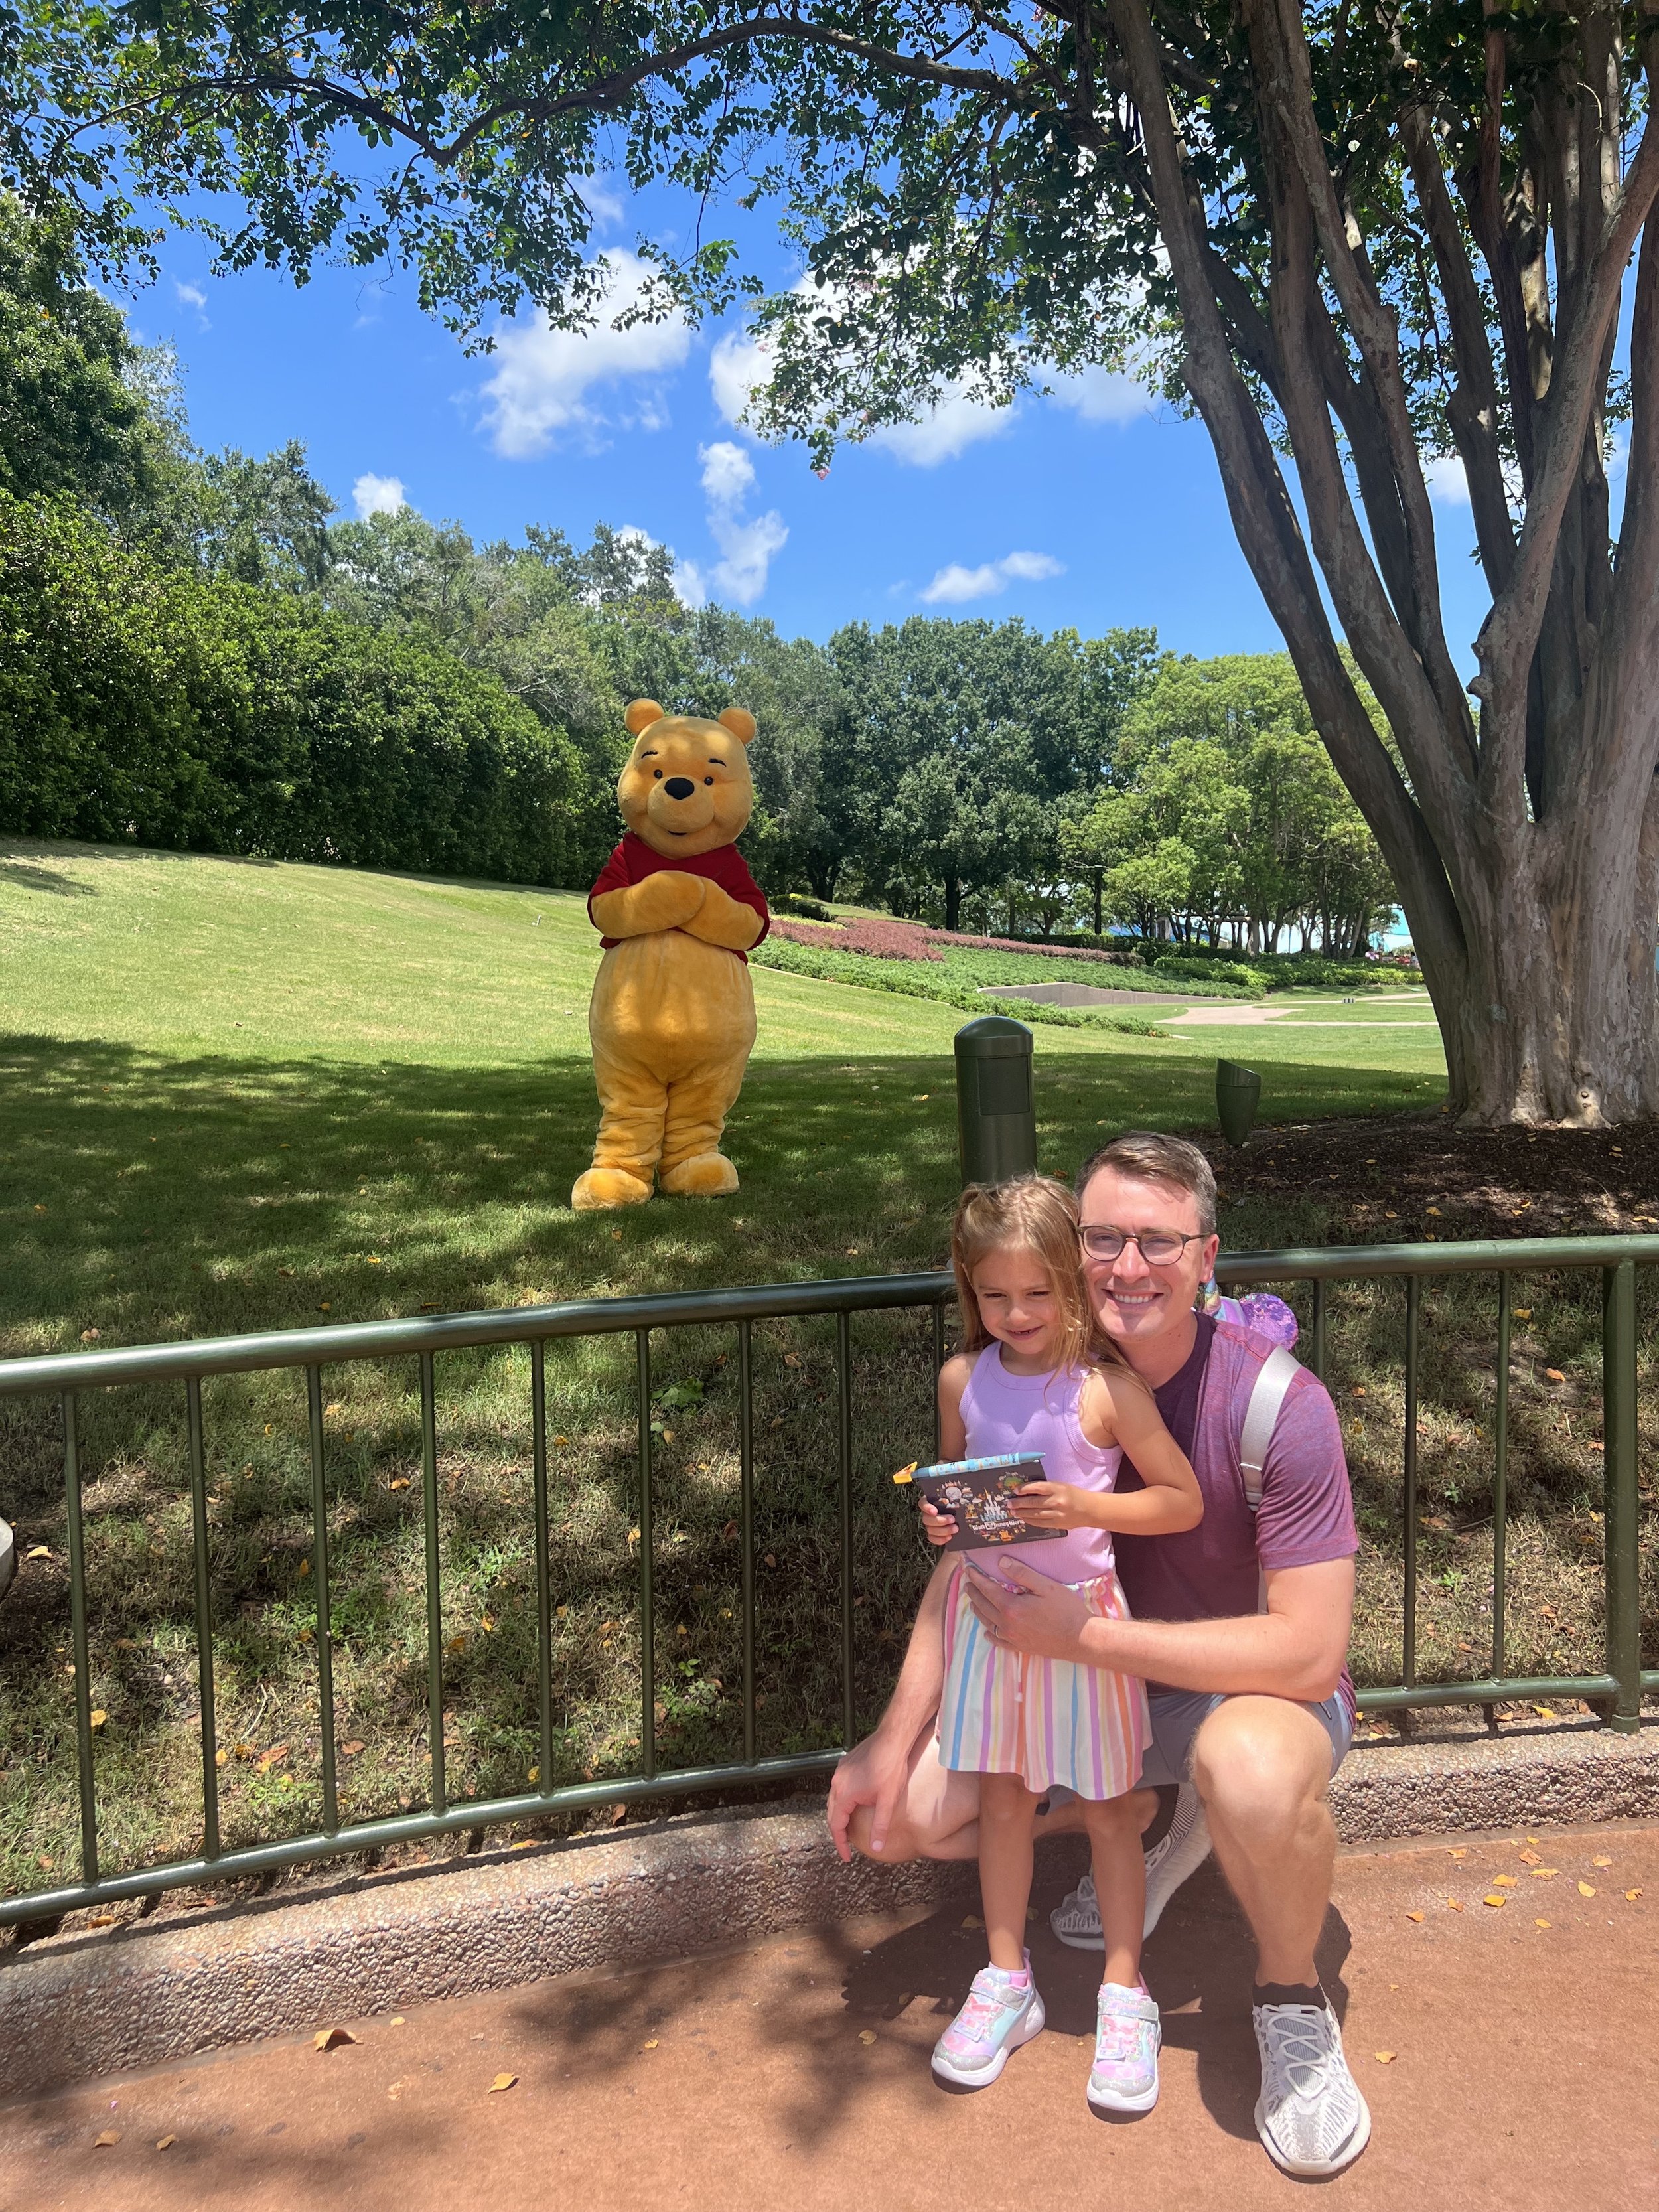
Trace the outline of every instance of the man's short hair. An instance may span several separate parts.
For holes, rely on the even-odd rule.
[[[1079,1170],[1074,1187],[1079,1202],[1094,1176],[1108,1169],[1135,1180],[1164,1185],[1191,1194],[1195,1200],[1202,1234],[1214,1234],[1217,1215],[1217,1188],[1212,1170],[1204,1152],[1190,1141],[1161,1133],[1127,1132],[1095,1152]]]

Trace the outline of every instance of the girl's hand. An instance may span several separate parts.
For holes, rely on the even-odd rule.
[[[1031,1527],[1063,1530],[1097,1526],[1094,1495],[1074,1486],[1044,1482],[1026,1484],[1012,1494],[1011,1503],[1019,1518]]]
[[[938,1547],[946,1547],[957,1531],[957,1523],[953,1516],[940,1513],[932,1502],[924,1497],[921,1501],[920,1509],[924,1531],[929,1542]]]

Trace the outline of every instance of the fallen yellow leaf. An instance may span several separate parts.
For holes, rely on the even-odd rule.
[[[1493,1887],[1498,1888],[1510,1888],[1516,1886],[1518,1878],[1512,1875],[1505,1875],[1494,1878]]]
[[[1536,1705],[1533,1709],[1537,1717],[1551,1720],[1558,1717],[1553,1707],[1542,1705]]]
[[[1492,1909],[1501,1909],[1509,1900],[1505,1894],[1493,1893],[1485,1896],[1482,1900],[1483,1904]]]
[[[1640,1887],[1627,1890],[1624,1894],[1626,1901],[1638,1901],[1642,1898],[1644,1892]]]
[[[1555,1382],[1563,1382],[1566,1379],[1563,1371],[1553,1367],[1547,1367],[1545,1371],[1547,1379]]]
[[[110,1913],[96,1913],[89,1916],[88,1925],[94,1927],[105,1927],[117,1924],[117,1916]]]
[[[44,1545],[36,1545],[24,1554],[26,1560],[51,1557],[49,1547]]]
[[[974,1914],[969,1914],[964,1917],[961,1923],[963,1929],[976,1929],[983,1927],[984,1923],[981,1917]]]
[[[1538,1929],[1547,1930],[1552,1927],[1552,1923],[1546,1919],[1537,1918],[1534,1923]]]
[[[1611,1856],[1604,1853],[1595,1855],[1593,1858],[1593,1863],[1595,1867],[1603,1869],[1610,1867],[1613,1863]]]
[[[392,2026],[399,2026],[406,2024],[404,2015],[392,2015],[389,2024]]]
[[[1468,1856],[1468,1850],[1463,1848],[1453,1848],[1449,1850],[1449,1856],[1455,1861],[1461,1861]]]
[[[1462,1912],[1464,1909],[1462,1900],[1449,1897],[1446,1901],[1449,1908]]]
[[[1532,1317],[1532,1310],[1516,1308],[1513,1311],[1513,1317],[1517,1320],[1527,1321]]]
[[[1530,1868],[1537,1866],[1540,1863],[1540,1854],[1530,1849],[1522,1849],[1519,1854],[1520,1862]]]
[[[877,2040],[876,2033],[872,2030],[866,2028],[860,2032],[858,2040],[865,2046],[872,2045]]]
[[[1422,1923],[1426,1916],[1421,1911],[1408,1911],[1406,1916],[1407,1919],[1414,1923]]]
[[[1530,1869],[1532,1877],[1535,1879],[1550,1880],[1556,1878],[1560,1870],[1555,1868],[1540,1865]]]
[[[285,1745],[278,1745],[269,1750],[258,1758],[256,1763],[258,1771],[262,1773],[267,1772],[274,1766],[285,1761],[289,1755],[289,1747]]]
[[[1393,2063],[1396,2056],[1395,2052],[1386,2051],[1377,2051],[1374,2056],[1379,2063],[1389,2064]]]
[[[489,2086],[489,2094],[501,2093],[511,2089],[519,2081],[516,2074],[504,2071],[497,2074]]]
[[[117,2146],[122,2139],[118,2131],[112,2130],[104,2130],[94,2139],[94,2147],[102,2148]]]
[[[348,2029],[338,2026],[318,2031],[313,2037],[313,2048],[319,2052],[327,2051],[343,2045],[356,2045],[359,2039]]]
[[[393,1478],[387,1485],[389,1491],[397,1492],[410,1487],[410,1477]]]
[[[176,2139],[173,2135],[168,2134],[156,2140],[155,2148],[159,2151],[165,2150],[173,2145]]]
[[[216,1765],[222,1767],[227,1764],[229,1755],[228,1750],[222,1748],[216,1752],[215,1759]]]
[[[106,1723],[108,1716],[104,1709],[94,1709],[89,1717],[91,1728],[100,1729]]]
[[[641,2051],[654,2050],[659,2046],[659,2039],[651,2039],[641,2046]]]
[[[1581,1879],[1577,1884],[1578,1893],[1586,1899],[1594,1898],[1597,1893],[1595,1887]]]

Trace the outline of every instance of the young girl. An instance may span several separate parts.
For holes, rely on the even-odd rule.
[[[1149,1727],[1144,1685],[1102,1668],[1021,1655],[992,1641],[969,1602],[969,1571],[996,1571],[984,1553],[956,1555],[939,1570],[955,1577],[945,1603],[945,1676],[938,1727],[942,1765],[981,1774],[980,1868],[990,1961],[933,2054],[935,2073],[960,2086],[984,2087],[1000,2076],[1008,2053],[1042,2031],[1045,2016],[1024,1941],[1032,1874],[1034,1809],[1052,1786],[1066,1785],[1083,1801],[1106,1949],[1088,2100],[1103,2111],[1145,2112],[1157,2101],[1160,2017],[1139,1974],[1145,1876],[1139,1820],[1132,1803]],[[1202,1518],[1202,1500],[1191,1466],[1168,1434],[1149,1392],[1093,1327],[1082,1272],[1075,1201],[1062,1184],[1037,1176],[963,1193],[951,1246],[967,1347],[943,1368],[938,1385],[943,1458],[1041,1455],[1047,1479],[1015,1492],[1016,1510],[1031,1527],[1069,1531],[1061,1540],[1011,1546],[994,1553],[1076,1588],[1097,1614],[1127,1617],[1114,1570],[1113,1529],[1148,1534],[1190,1529]],[[921,1508],[929,1540],[943,1546],[957,1524],[925,1501]],[[1146,1487],[1116,1497],[1112,1486],[1127,1451]]]

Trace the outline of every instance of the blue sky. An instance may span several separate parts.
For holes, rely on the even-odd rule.
[[[131,302],[136,335],[176,347],[194,434],[202,444],[260,452],[296,435],[343,513],[400,495],[432,520],[459,519],[477,538],[518,535],[527,523],[556,526],[583,543],[598,520],[641,529],[673,547],[690,588],[818,639],[852,618],[879,623],[920,613],[1021,617],[1042,629],[1152,624],[1167,647],[1200,654],[1278,648],[1279,640],[1235,542],[1204,429],[1105,373],[994,412],[948,393],[928,421],[840,453],[821,482],[799,447],[767,447],[734,422],[745,386],[764,370],[738,325],[600,330],[584,340],[550,332],[532,316],[502,327],[495,353],[474,357],[416,305],[412,282],[325,269],[304,289],[262,270],[214,280],[197,241],[181,235],[167,248],[162,282]],[[1449,636],[1460,662],[1485,611],[1457,471],[1436,484]],[[610,254],[617,299],[626,300],[635,279],[633,222],[604,203],[594,249]],[[776,241],[750,230],[764,274],[788,281]]]

